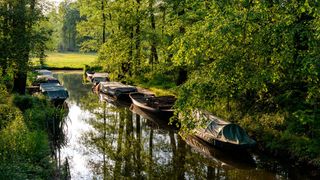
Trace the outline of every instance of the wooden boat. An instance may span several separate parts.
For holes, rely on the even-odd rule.
[[[109,77],[108,73],[94,73],[92,76],[91,82],[95,84],[99,83],[100,82],[104,82],[109,81]]]
[[[221,119],[209,113],[198,111],[192,115],[196,119],[207,122],[205,128],[197,128],[193,130],[194,134],[208,143],[217,147],[222,148],[228,150],[244,150],[252,148],[256,145],[256,142],[248,136],[244,129],[243,129],[238,125]]]
[[[42,83],[41,85],[40,83],[40,88],[43,95],[44,95],[56,106],[62,105],[69,96],[68,92],[64,87],[59,84],[55,83]]]
[[[89,70],[85,72],[85,75],[86,81],[92,82],[93,74],[94,76],[95,72],[90,70]]]
[[[102,93],[106,94],[115,98],[115,99],[126,100],[130,100],[129,95],[129,93],[136,92],[137,92],[137,88],[133,86],[123,84],[119,82],[100,82],[95,89]]]
[[[142,109],[155,113],[166,113],[173,114],[173,110],[172,108],[175,102],[176,98],[173,96],[160,96],[158,97],[150,95],[146,95],[142,93],[130,93],[129,96],[134,104]]]
[[[64,89],[64,87],[59,84],[61,83],[41,83],[39,86],[39,90],[42,92],[48,91],[52,89]]]
[[[44,69],[38,69],[40,70],[35,70],[35,73],[36,71],[39,75],[37,76],[42,76],[43,75],[48,76],[52,76],[53,75],[51,71]]]
[[[34,86],[38,86],[42,83],[56,83],[60,84],[59,80],[58,79],[48,75],[41,75],[37,76],[36,80],[31,84]]]

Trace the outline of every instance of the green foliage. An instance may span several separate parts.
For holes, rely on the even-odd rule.
[[[77,51],[79,47],[78,46],[78,40],[76,28],[78,21],[80,21],[80,15],[79,10],[76,3],[72,3],[71,1],[65,1],[59,4],[59,15],[61,16],[60,23],[62,23],[62,29],[60,29],[61,37],[61,41],[59,45],[59,50],[62,51]]]
[[[314,149],[319,147],[316,142],[320,138],[317,133],[319,129],[318,111],[319,94],[315,93],[319,90],[319,86],[315,84],[320,79],[314,75],[319,73],[318,64],[314,58],[319,57],[319,31],[314,28],[318,26],[317,22],[319,18],[318,14],[310,13],[319,8],[316,4],[308,5],[297,2],[286,2],[285,4],[249,1],[246,5],[238,2],[222,3],[215,2],[211,4],[210,11],[201,10],[205,12],[203,18],[197,18],[197,23],[189,24],[186,28],[185,35],[174,40],[170,50],[174,52],[173,60],[176,65],[185,65],[193,71],[188,80],[180,89],[178,102],[176,104],[177,113],[187,115],[193,109],[204,109],[212,112],[219,116],[241,124],[248,128],[257,139],[265,143],[268,148],[277,151],[289,151],[292,156],[310,160],[319,156]],[[189,118],[181,120],[182,127],[186,129],[192,128],[198,123]],[[193,16],[193,12],[186,11],[186,16]]]
[[[52,151],[64,144],[65,140],[63,130],[64,121],[66,113],[64,109],[55,108],[43,97],[39,97],[15,95],[13,97],[3,96],[6,100],[6,104],[0,104],[0,142],[2,145],[0,148],[0,179],[6,178],[21,179],[47,179],[53,176],[54,168],[51,156]]]
[[[14,118],[6,128],[0,131],[0,141],[2,145],[0,149],[1,158],[0,167],[0,174],[1,179],[6,177],[15,179],[26,178],[39,178],[43,179],[49,177],[51,173],[52,167],[48,157],[50,151],[48,144],[48,140],[45,132],[37,131],[29,131],[25,125],[23,121],[23,117],[21,115]]]
[[[99,49],[99,64],[111,73],[111,79],[118,79],[129,82],[134,82],[149,87],[174,87],[173,82],[187,80],[184,84],[179,87],[178,100],[175,105],[176,113],[183,117],[187,117],[195,109],[201,109],[209,111],[216,115],[231,121],[236,122],[247,128],[252,135],[272,151],[287,151],[290,155],[304,159],[315,160],[320,156],[315,150],[319,147],[319,113],[320,88],[319,84],[320,28],[319,3],[312,1],[168,1],[156,2],[152,0],[126,1],[102,1],[106,6],[102,8],[98,1],[89,1],[89,7],[84,1],[80,1],[80,14],[85,15],[85,20],[78,25],[82,33],[89,33],[93,38],[89,40],[88,45],[94,39]],[[180,123],[184,131],[202,124],[191,119],[182,118]],[[101,35],[103,30],[107,30],[107,40],[101,44]],[[107,15],[108,19],[104,22],[103,15]]]

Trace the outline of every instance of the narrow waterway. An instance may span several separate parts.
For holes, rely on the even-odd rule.
[[[67,101],[69,109],[65,131],[67,138],[67,145],[61,149],[61,160],[68,159],[72,179],[122,179],[126,178],[143,179],[259,179],[303,179],[308,178],[296,170],[269,158],[251,153],[245,153],[232,152],[227,153],[209,146],[198,139],[187,137],[184,139],[178,135],[178,131],[173,127],[167,126],[165,120],[143,112],[136,108],[127,104],[112,104],[99,100],[99,96],[91,92],[91,85],[84,85],[82,82],[82,76],[81,72],[56,72],[55,75],[68,90],[70,96]]]

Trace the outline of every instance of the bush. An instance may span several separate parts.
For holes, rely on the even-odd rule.
[[[15,95],[11,98],[6,98],[7,104],[0,104],[0,179],[46,179],[53,177],[54,165],[50,153],[56,149],[50,149],[52,143],[55,148],[59,147],[64,141],[64,135],[62,129],[65,115],[65,110],[56,108],[49,103],[45,98],[39,97]],[[53,126],[52,122],[56,122]]]
[[[0,145],[1,143],[0,152],[0,179],[8,178],[11,179],[45,179],[49,177],[52,172],[53,167],[49,160],[50,152],[48,140],[46,135],[44,131],[30,131],[27,127],[23,121],[22,115],[14,117],[16,118],[10,122],[7,127],[0,131]]]
[[[42,109],[40,108],[45,108],[49,106],[50,106],[46,99],[41,97],[36,97],[28,95],[15,95],[13,98],[13,104],[19,108],[20,110],[24,112],[25,110],[35,108]]]

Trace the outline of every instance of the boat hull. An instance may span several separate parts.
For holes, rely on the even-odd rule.
[[[256,144],[255,143],[251,144],[235,144],[224,141],[219,139],[213,138],[204,137],[204,136],[197,134],[195,134],[195,136],[201,139],[210,145],[214,146],[214,147],[222,149],[231,151],[235,150],[239,151],[246,151],[246,150],[254,148]]]
[[[132,101],[132,103],[141,109],[152,113],[160,114],[166,117],[171,117],[173,114],[173,109],[169,108],[171,109],[159,109],[148,106],[143,103],[140,102],[130,95],[129,95]]]

